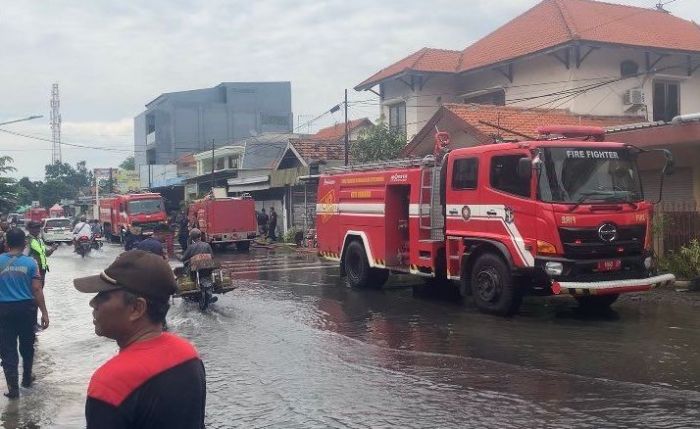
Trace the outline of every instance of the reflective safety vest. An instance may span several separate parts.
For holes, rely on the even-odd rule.
[[[46,249],[43,240],[35,238],[30,236],[30,247],[31,251],[35,252],[39,257],[40,263],[40,267],[39,267],[41,271],[48,271],[48,266],[47,262]]]

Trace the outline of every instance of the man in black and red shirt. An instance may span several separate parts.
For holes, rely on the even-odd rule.
[[[204,366],[195,348],[188,342],[174,335],[161,331],[169,306],[169,296],[177,290],[173,274],[168,264],[161,257],[137,249],[121,254],[102,274],[73,280],[75,287],[82,292],[98,294],[89,302],[92,308],[96,334],[116,340],[120,349],[119,353],[98,369],[93,375],[89,385],[86,406],[87,429],[141,428],[196,429],[204,428],[206,389]]]

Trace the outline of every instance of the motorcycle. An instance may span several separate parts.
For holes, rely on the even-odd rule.
[[[92,249],[97,250],[101,249],[104,243],[104,239],[102,235],[98,233],[94,233],[93,236],[91,243],[91,247]]]
[[[79,254],[83,258],[89,254],[91,250],[92,246],[90,237],[82,236],[77,239],[75,246],[75,252]]]
[[[173,297],[181,297],[188,301],[197,302],[200,310],[204,312],[208,309],[209,305],[217,301],[219,298],[213,295],[227,293],[237,288],[232,283],[230,277],[224,274],[219,262],[214,260],[210,254],[195,255],[189,262],[189,270],[185,267],[178,267],[174,269],[178,290]]]

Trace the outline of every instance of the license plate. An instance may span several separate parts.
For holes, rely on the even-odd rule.
[[[617,271],[621,269],[622,261],[620,260],[607,260],[605,261],[599,261],[598,264],[598,268],[597,266],[599,272],[604,272]]]

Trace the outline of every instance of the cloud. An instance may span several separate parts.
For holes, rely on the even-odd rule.
[[[152,0],[148,2],[100,0],[79,2],[64,0],[7,2],[0,11],[0,37],[4,43],[0,55],[0,86],[3,96],[0,119],[48,113],[51,83],[59,82],[65,139],[101,145],[130,145],[128,121],[142,111],[146,103],[164,92],[215,86],[222,81],[291,80],[294,114],[312,118],[342,100],[344,88],[350,88],[385,66],[425,46],[460,50],[536,4],[538,0],[434,0],[428,3],[416,0],[329,0],[325,1],[273,0],[258,1],[238,0]],[[36,153],[14,152],[22,173],[41,177],[50,143],[23,141],[0,134],[0,148],[18,144],[38,149]],[[65,149],[65,156],[71,163],[86,157],[93,168],[119,164],[122,157],[111,152]],[[680,0],[667,6],[676,15],[700,21],[700,1]],[[44,137],[50,136],[46,118],[42,125],[17,125],[13,130],[28,127]],[[356,107],[351,115],[370,115],[378,109]],[[647,7],[654,3],[649,0],[627,0],[623,2]],[[315,125],[322,126],[343,118],[330,115]],[[372,98],[370,94],[350,92],[351,100]]]

